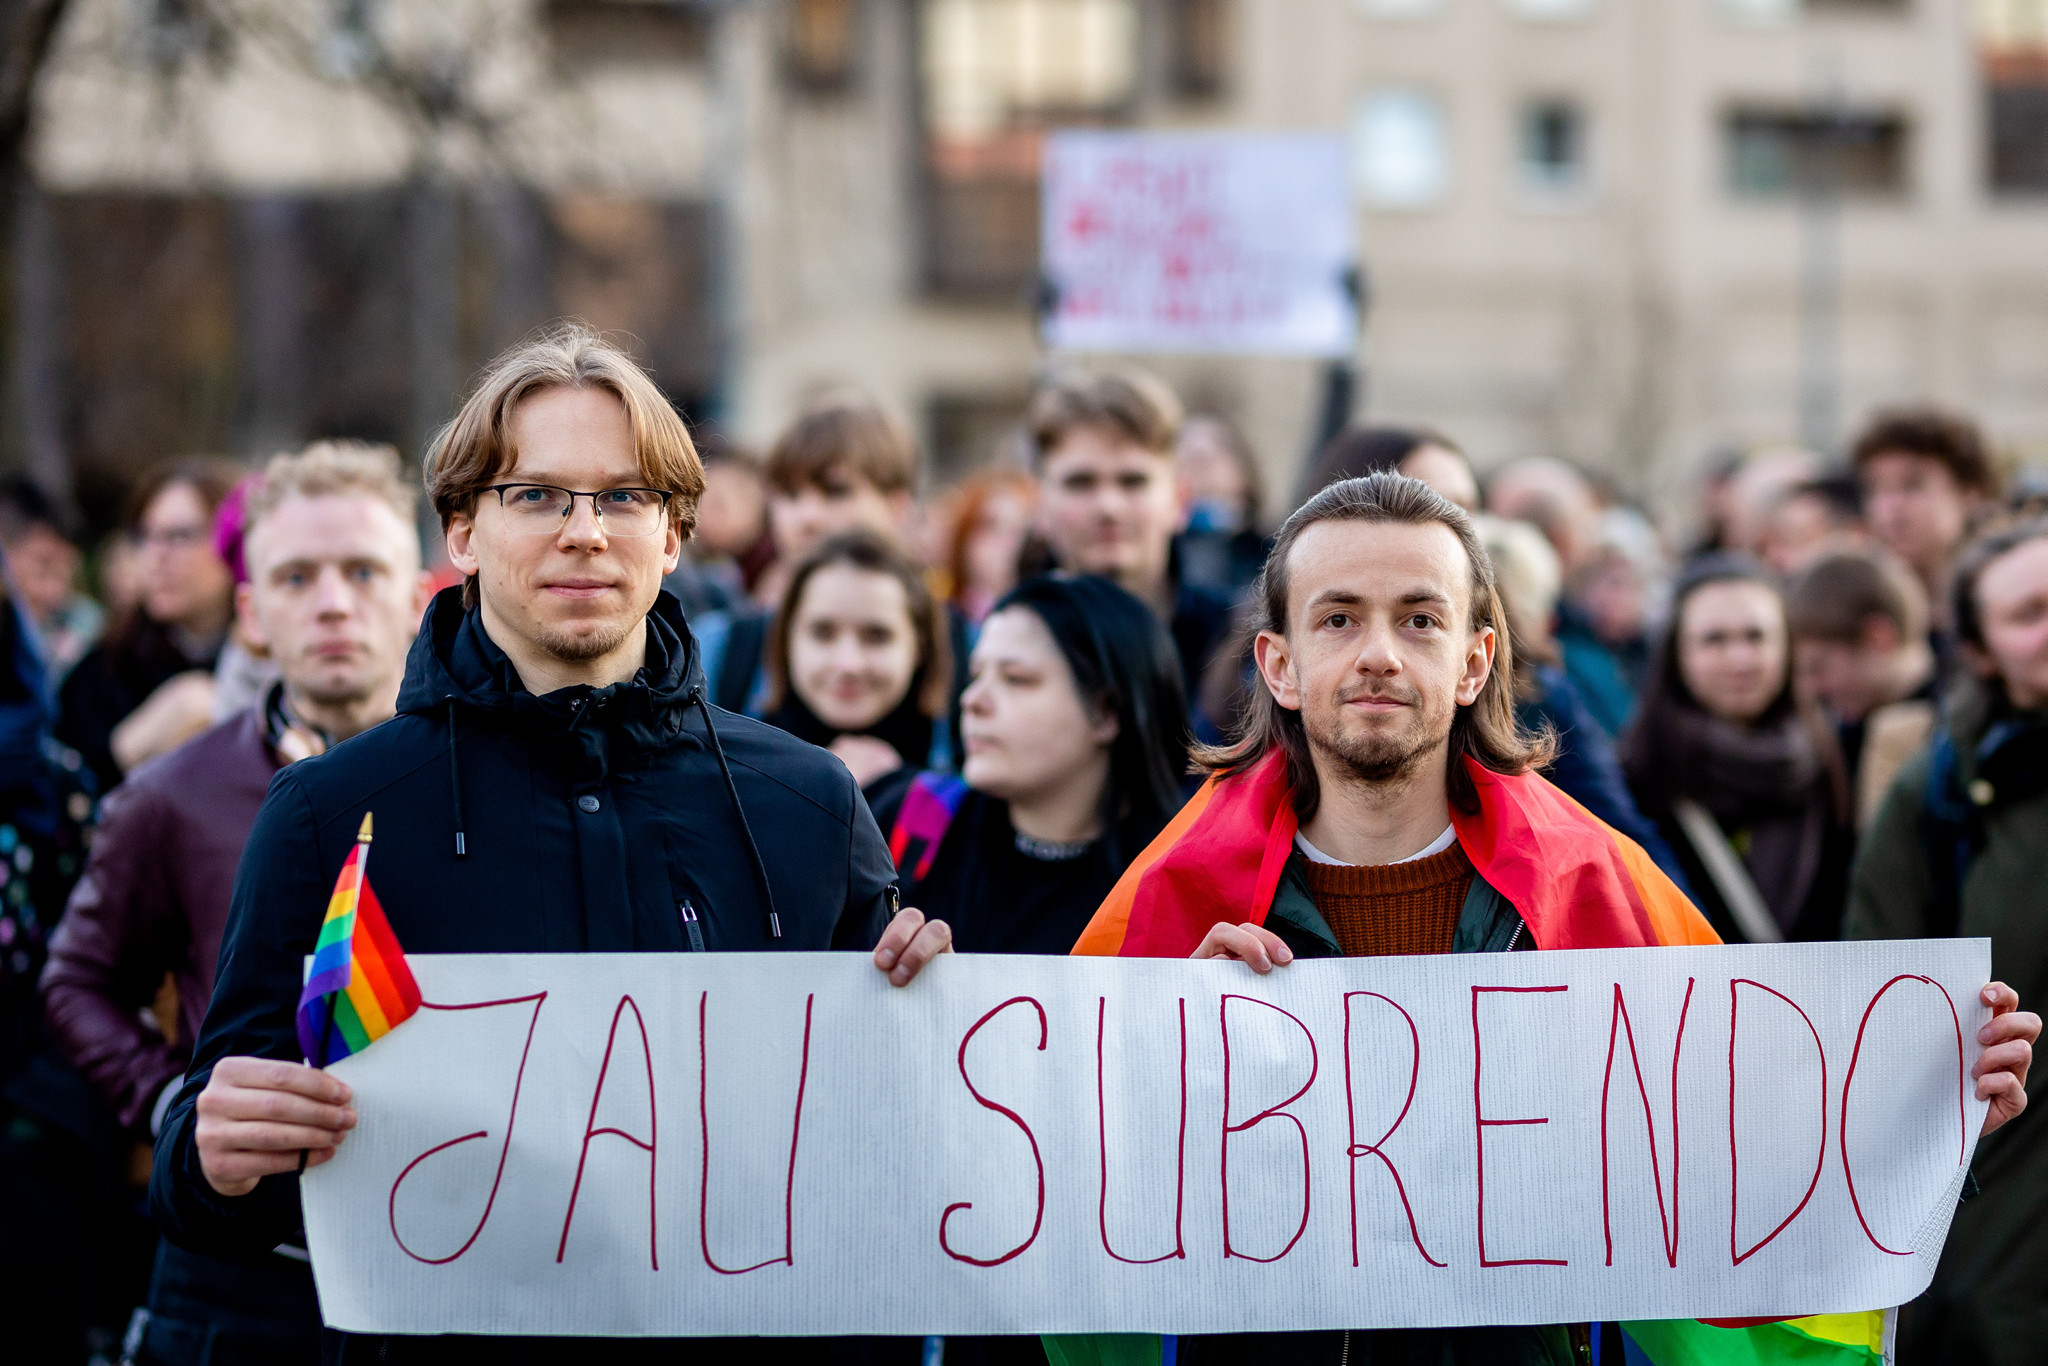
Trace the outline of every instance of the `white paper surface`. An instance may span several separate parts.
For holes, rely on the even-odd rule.
[[[345,1330],[517,1334],[755,1334],[1285,1330],[1843,1312],[1901,1304],[1930,1280],[1985,1110],[1972,1093],[1990,945],[1984,939],[1303,961],[1263,978],[1229,962],[945,956],[899,991],[858,954],[415,956],[411,963],[430,1007],[333,1071],[356,1089],[361,1122],[336,1159],[303,1178],[307,1230],[325,1318]]]
[[[1122,352],[1207,352],[1347,356],[1357,347],[1357,309],[1344,281],[1355,260],[1353,217],[1341,138],[1321,133],[1172,133],[1075,130],[1056,133],[1047,140],[1043,167],[1041,266],[1057,297],[1043,329],[1051,349]]]

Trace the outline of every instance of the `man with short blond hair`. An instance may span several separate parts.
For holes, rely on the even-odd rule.
[[[581,327],[565,326],[494,361],[428,455],[427,482],[461,586],[435,596],[408,659],[393,721],[278,775],[259,814],[238,876],[219,980],[186,1079],[158,1135],[151,1207],[170,1239],[217,1254],[268,1248],[299,1233],[298,1173],[329,1160],[357,1122],[353,1093],[327,1072],[301,1064],[293,1014],[331,886],[368,815],[376,816],[377,896],[405,953],[867,950],[899,986],[949,943],[945,925],[894,907],[894,866],[847,768],[827,752],[708,704],[690,628],[660,580],[675,567],[703,485],[700,462],[677,414],[628,356]],[[396,1338],[347,1349],[391,1363],[635,1358],[617,1345]],[[690,1360],[718,1357],[699,1343]]]
[[[281,676],[258,704],[138,769],[108,798],[85,871],[58,926],[43,979],[46,1010],[59,1044],[124,1124],[154,1134],[181,1080],[212,991],[237,864],[267,788],[279,769],[391,717],[404,658],[429,592],[413,518],[416,499],[391,448],[331,441],[271,460],[246,505],[243,546],[250,579],[238,589],[237,607],[245,637],[267,649]],[[135,1361],[164,1364],[217,1359],[314,1363],[319,1357],[319,1314],[305,1258],[262,1250],[240,1258],[215,1257],[163,1242]],[[167,975],[176,983],[177,1019],[170,1038],[141,1022]]]

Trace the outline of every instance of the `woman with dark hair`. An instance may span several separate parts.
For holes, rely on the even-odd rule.
[[[233,573],[215,546],[215,515],[242,472],[224,461],[195,458],[160,466],[142,479],[130,501],[123,527],[134,549],[141,599],[72,670],[60,691],[56,737],[79,752],[107,790],[119,782],[130,760],[166,750],[213,724],[214,670],[233,616]],[[117,737],[115,729],[133,718],[127,734]]]
[[[1676,588],[1671,621],[1653,659],[1650,687],[1620,748],[1623,767],[1640,808],[1657,822],[1682,863],[1702,909],[1725,938],[1761,942],[1838,938],[1852,843],[1847,785],[1831,730],[1813,709],[1793,698],[1785,606],[1769,570],[1747,557],[1715,554],[1696,562]]]
[[[983,624],[962,701],[962,769],[957,780],[922,774],[888,828],[907,903],[948,922],[960,951],[1065,954],[1115,881],[1179,807],[1187,759],[1184,704],[1178,658],[1162,625],[1142,602],[1105,578],[1091,577],[1028,579],[1000,600]]]
[[[873,531],[856,529],[825,541],[801,560],[791,576],[767,641],[768,705],[765,720],[799,738],[832,750],[853,773],[878,821],[887,829],[914,774],[928,766],[945,767],[950,753],[944,718],[950,695],[951,666],[945,624],[919,569],[889,541]]]

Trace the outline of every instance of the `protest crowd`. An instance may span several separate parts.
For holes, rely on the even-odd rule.
[[[119,533],[91,545],[27,482],[0,496],[8,607],[0,622],[0,1297],[8,1362],[649,1361],[1043,1362],[1063,1349],[1035,1338],[568,1344],[325,1339],[298,1220],[296,1173],[328,1156],[355,1119],[346,1087],[298,1063],[293,1014],[330,885],[365,809],[374,804],[383,907],[407,952],[862,950],[902,985],[937,953],[1226,955],[1265,971],[1299,957],[1586,945],[1989,936],[2001,994],[1984,1072],[1996,1122],[2018,1114],[2035,1009],[2048,997],[2048,508],[1962,413],[1926,408],[1875,412],[1841,457],[1781,447],[1728,454],[1705,473],[1696,527],[1665,525],[1600,476],[1546,455],[1475,469],[1452,432],[1357,424],[1332,436],[1292,490],[1269,486],[1242,434],[1136,368],[1051,368],[999,460],[947,489],[924,489],[911,429],[859,392],[822,394],[758,452],[685,422],[623,352],[568,324],[495,361],[425,457],[425,505],[446,543],[421,545],[421,487],[395,449],[327,440],[249,468],[178,452],[136,483]],[[1898,1362],[2033,1361],[2048,1328],[2048,1147],[2033,1116],[1986,1135],[1931,1289],[1899,1317]],[[1654,932],[1563,924],[1456,837],[1459,826],[1541,806],[1622,833]],[[1184,1340],[1161,1361],[1622,1362],[1612,1324]],[[1284,875],[1236,925],[1171,901],[1180,865],[1228,803],[1247,822],[1300,821]],[[1363,788],[1331,782],[1313,687],[1452,731],[1441,783],[1395,817],[1359,793],[1411,774],[1415,756],[1362,740],[1341,753]],[[1392,604],[1312,587],[1373,557],[1368,577],[1449,583]]]

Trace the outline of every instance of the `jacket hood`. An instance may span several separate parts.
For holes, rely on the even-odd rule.
[[[397,705],[399,714],[442,713],[455,706],[476,720],[536,741],[580,741],[604,769],[610,754],[658,750],[684,733],[687,712],[703,694],[704,677],[695,644],[677,599],[663,589],[648,615],[647,660],[631,679],[598,690],[582,684],[538,696],[525,688],[507,655],[484,632],[478,612],[463,608],[459,585],[437,593],[410,651]]]

